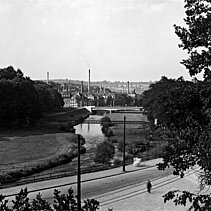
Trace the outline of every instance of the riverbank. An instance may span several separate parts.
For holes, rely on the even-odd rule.
[[[32,175],[37,172],[57,166],[71,161],[75,157],[77,156],[77,142],[78,138],[76,134],[72,133],[65,133],[61,129],[61,125],[57,124],[52,124],[53,121],[59,121],[63,118],[66,121],[70,120],[75,121],[81,121],[87,117],[91,113],[86,109],[66,109],[49,115],[52,121],[45,119],[45,124],[43,124],[43,121],[34,127],[21,129],[12,129],[4,130],[0,131],[0,182],[2,183],[16,180],[24,176]],[[81,153],[85,153],[85,149],[83,146],[81,149]]]
[[[86,149],[86,153],[82,154],[81,157],[81,168],[86,172],[93,171],[97,171],[105,169],[111,168],[111,166],[100,164],[95,163],[93,160],[95,153],[95,149],[97,144],[107,139],[102,133],[100,124],[81,124],[77,126],[76,133],[80,134],[85,137],[86,141],[85,145],[84,145]],[[45,174],[46,175],[51,175],[56,173],[60,173],[65,175],[65,172],[76,172],[77,168],[77,159],[70,160],[70,162],[65,162],[65,164],[60,163],[60,164],[53,168],[46,168],[46,170],[42,169],[42,172],[33,174],[33,177],[39,177]],[[136,125],[136,128],[134,125],[130,125],[130,129],[129,130],[126,134],[127,134],[127,141],[130,141],[135,139],[139,139],[140,137],[139,135],[142,128],[140,125]],[[122,125],[118,125],[114,131],[115,136],[113,137],[119,139],[123,139],[123,129]],[[113,115],[110,120],[114,121],[118,121],[120,117],[121,119],[122,117],[127,114],[110,114]],[[57,114],[52,116],[51,115],[51,119],[54,116],[54,121],[56,120],[58,121],[62,117],[58,115],[62,115],[64,118],[64,114]],[[81,111],[85,112],[83,114],[87,116],[88,112],[83,110],[80,110],[74,113],[74,117],[80,116],[79,115]],[[140,119],[134,119],[134,115],[132,113],[128,114],[127,119],[129,120],[130,118],[136,121],[140,121]],[[89,120],[98,120],[103,117],[101,116],[96,117],[90,116]],[[83,133],[85,130],[89,133],[87,136]],[[95,131],[99,131],[99,134],[94,135],[92,134],[97,132]],[[117,128],[118,126],[119,133],[117,133]],[[132,161],[132,159],[130,159],[130,164]],[[139,118],[143,118],[140,115]],[[130,132],[131,136],[128,135]],[[69,118],[70,114],[69,116],[65,118]],[[136,117],[138,115],[136,114],[135,114]],[[123,157],[120,154],[121,158]],[[70,134],[72,133],[67,133]]]
[[[48,134],[32,136],[22,137],[9,137],[5,138],[0,141],[0,181],[2,184],[14,181],[20,179],[21,177],[31,175],[37,172],[60,165],[64,163],[70,162],[73,158],[77,156],[77,142],[78,140],[77,135],[70,133],[56,133],[54,134]],[[82,152],[85,152],[85,148],[81,148]]]

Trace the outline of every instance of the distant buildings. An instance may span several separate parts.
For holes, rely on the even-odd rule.
[[[88,82],[78,81],[72,81],[67,79],[65,80],[55,80],[55,82],[61,84],[60,88],[59,90],[63,98],[64,102],[64,107],[73,107],[96,106],[114,106],[118,105],[117,98],[119,99],[117,96],[122,94],[123,95],[130,100],[130,105],[136,105],[140,99],[140,95],[143,91],[147,90],[152,82],[111,82],[107,81],[99,82],[92,82],[92,87],[90,80],[90,69],[88,72]]]

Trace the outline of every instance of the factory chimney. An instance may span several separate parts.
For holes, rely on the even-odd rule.
[[[47,72],[47,84],[49,84],[49,72]]]
[[[81,81],[81,93],[83,93],[83,81]]]
[[[89,68],[88,75],[89,73],[88,86],[88,96],[90,96],[90,70]]]
[[[129,94],[129,81],[126,83],[128,84],[127,89],[128,87],[127,94]]]

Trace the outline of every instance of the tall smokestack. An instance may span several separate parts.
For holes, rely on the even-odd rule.
[[[127,89],[128,87],[127,94],[129,94],[129,81],[127,82],[128,86]]]
[[[90,68],[89,70],[89,74],[88,87],[88,95],[90,95]]]
[[[81,93],[83,93],[83,81],[81,81]]]
[[[49,72],[47,72],[47,84],[49,84]]]

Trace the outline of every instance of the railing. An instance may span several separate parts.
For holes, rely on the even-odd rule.
[[[99,124],[102,122],[99,120],[84,120],[83,123],[88,124]],[[128,124],[144,124],[148,122],[144,120],[142,121],[126,121],[125,123]],[[124,124],[124,122],[125,121],[111,121],[106,123],[117,124]]]
[[[23,177],[22,179],[18,180],[12,180],[2,181],[0,185],[0,189],[16,186],[23,185],[31,183],[39,182],[47,180],[62,178],[72,176],[76,176],[77,174],[77,170],[70,170],[68,171],[62,171],[42,174],[34,175],[36,176],[31,176]],[[81,173],[83,174],[95,172],[99,171],[106,170],[118,167],[122,166],[121,165],[111,166],[107,166],[104,165],[100,166],[92,166],[84,168],[81,168]],[[150,156],[146,156],[142,158],[142,161],[145,161],[150,159],[154,159],[155,158]],[[132,163],[132,160],[131,162],[127,160],[126,163],[126,165],[128,165]]]
[[[52,173],[44,174],[39,174],[34,176],[30,176],[26,177],[19,180],[12,180],[2,181],[0,185],[0,189],[6,188],[14,186],[22,185],[30,183],[38,182],[48,180],[61,178],[66,177],[73,176],[77,175],[77,170],[73,170],[71,171],[53,172]],[[85,174],[86,173],[96,172],[98,171],[105,170],[117,167],[118,166],[111,167],[113,166],[92,166],[90,167],[82,168],[81,171],[81,173]]]
[[[35,182],[54,179],[70,176],[73,176],[77,174],[77,170],[71,170],[73,171],[54,172],[46,174],[39,174],[35,176],[28,176],[19,180],[15,180],[0,181],[0,189],[13,186],[16,185],[21,185],[30,183]],[[88,173],[96,171],[105,170],[113,167],[105,166],[90,166],[92,167],[87,167],[83,169],[81,169],[81,173]],[[135,124],[140,124],[144,125],[149,123],[148,122],[146,119],[142,121],[114,121],[108,122],[115,125],[120,124],[130,124],[128,125]],[[102,122],[99,120],[85,120],[81,123],[90,124],[99,124]],[[70,122],[74,124],[78,121],[65,121],[66,122]],[[59,121],[59,122],[63,122],[64,121]],[[149,158],[150,157],[146,158],[149,159]],[[116,167],[118,166],[113,166]]]

